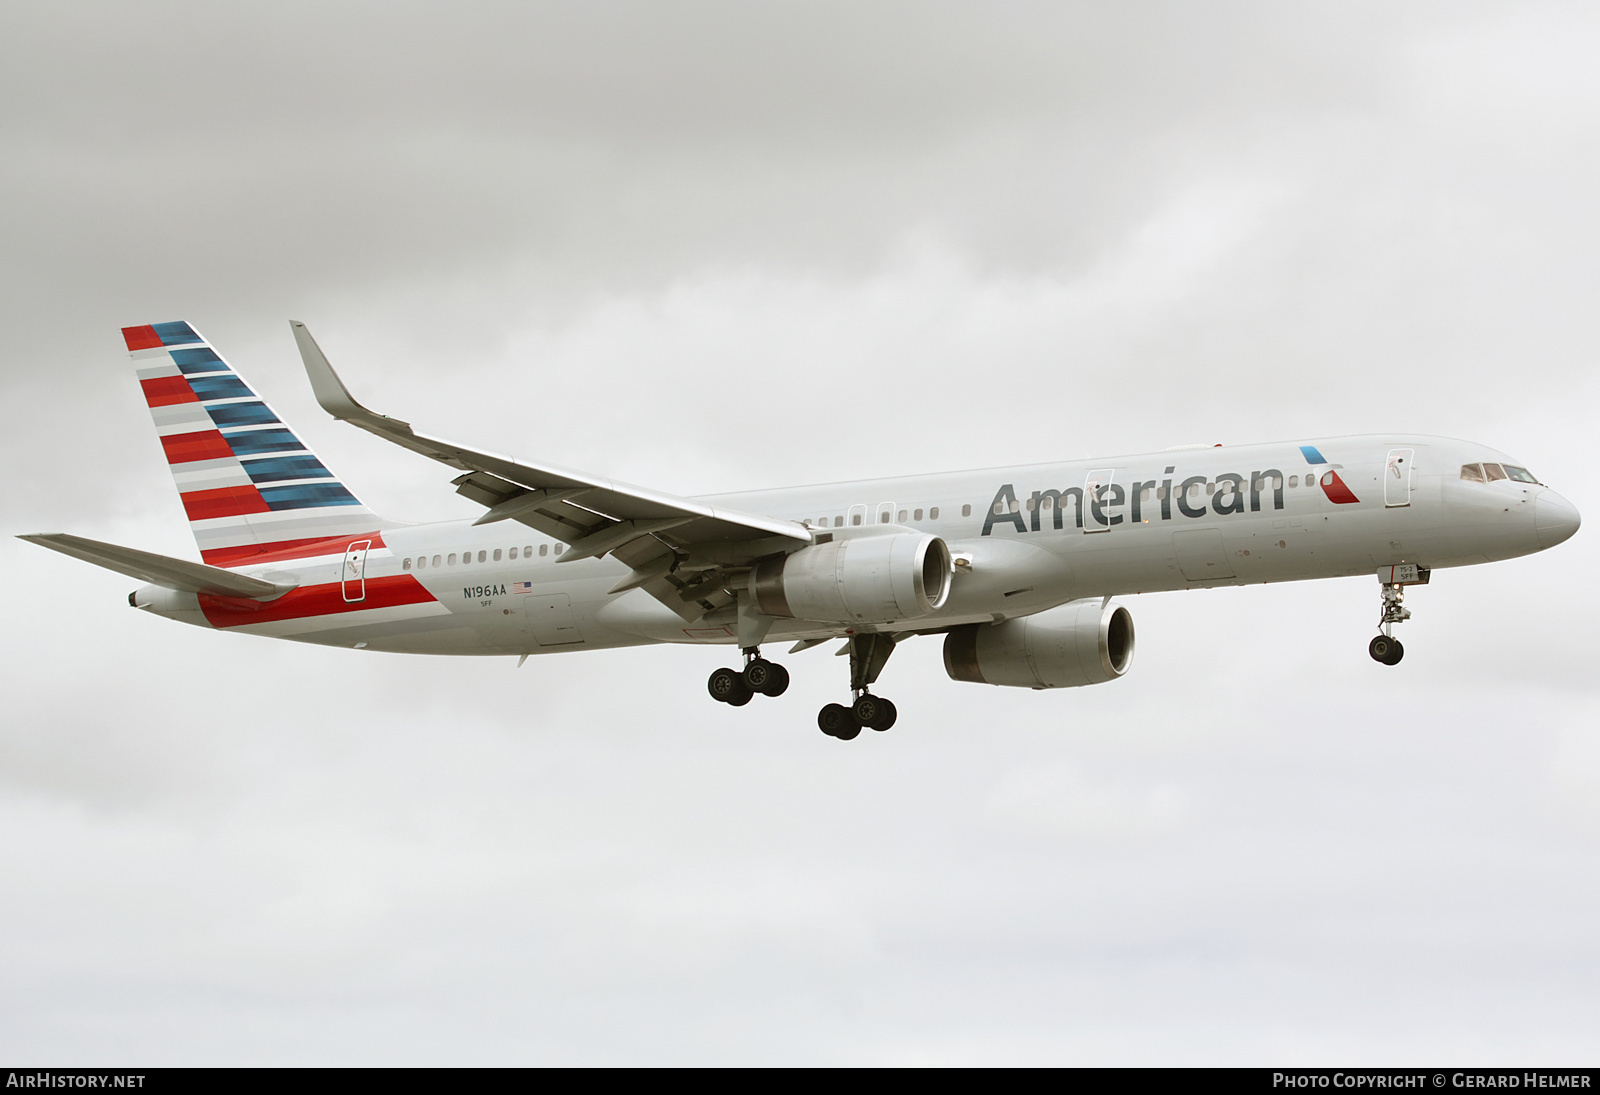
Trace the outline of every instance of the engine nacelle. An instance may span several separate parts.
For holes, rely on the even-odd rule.
[[[764,560],[752,571],[750,587],[758,612],[768,616],[845,624],[880,624],[924,616],[943,606],[951,587],[952,557],[943,539],[929,534],[906,532],[852,537],[808,546],[788,555]]]
[[[1037,614],[993,623],[963,625],[947,633],[943,654],[948,675],[958,681],[1038,689],[1081,686],[1109,681],[1123,675],[1131,663],[1134,647],[1134,629],[1130,612],[1119,604],[1103,607],[1101,598],[1071,602]]]

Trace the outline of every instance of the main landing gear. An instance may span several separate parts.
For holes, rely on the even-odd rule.
[[[707,682],[708,691],[714,699],[737,707],[747,704],[757,693],[771,697],[778,697],[788,688],[790,681],[789,673],[783,666],[760,657],[758,647],[744,649],[746,664],[742,671],[725,668],[714,670]]]
[[[848,705],[833,703],[822,708],[818,715],[818,726],[826,735],[843,740],[851,740],[859,736],[863,727],[885,732],[895,724],[898,713],[893,702],[869,692],[893,650],[896,641],[888,634],[852,635],[847,642],[850,659],[852,702]],[[716,700],[737,707],[747,705],[757,693],[772,697],[780,696],[790,684],[789,673],[783,666],[761,658],[758,647],[747,647],[742,650],[746,660],[743,670],[720,668],[711,673],[707,683],[708,692]]]
[[[818,725],[824,734],[843,740],[851,740],[857,737],[864,726],[882,732],[893,726],[897,717],[895,705],[887,699],[871,694],[867,689],[877,678],[896,644],[891,636],[883,634],[852,635],[849,640],[851,675],[852,705],[847,706],[835,703],[824,706],[818,714]]]
[[[1380,634],[1371,640],[1368,648],[1369,654],[1375,661],[1391,666],[1398,664],[1404,655],[1404,645],[1392,635],[1393,626],[1410,618],[1411,612],[1403,607],[1404,587],[1400,582],[1381,582],[1382,608],[1380,619]]]

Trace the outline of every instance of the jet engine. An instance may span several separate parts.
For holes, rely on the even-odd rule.
[[[751,573],[750,588],[758,612],[768,616],[845,624],[879,624],[920,617],[939,609],[948,597],[952,570],[952,555],[941,537],[914,532],[851,537],[808,546],[794,553],[762,560]]]
[[[1098,598],[1071,602],[1037,614],[998,622],[957,626],[946,635],[944,657],[947,675],[958,681],[1039,689],[1081,686],[1105,682],[1124,675],[1130,664],[1134,648],[1134,628],[1130,612],[1120,605],[1106,605]]]

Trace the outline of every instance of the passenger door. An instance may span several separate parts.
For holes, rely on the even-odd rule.
[[[350,543],[344,557],[341,581],[343,600],[347,603],[363,602],[365,598],[364,571],[367,554],[371,544],[371,540],[361,540]]]
[[[1404,448],[1389,450],[1383,476],[1385,504],[1388,508],[1409,506],[1411,502],[1413,449]]]
[[[1083,489],[1083,532],[1088,533],[1101,533],[1109,531],[1114,518],[1126,513],[1126,502],[1113,506],[1110,501],[1116,496],[1112,490],[1120,469],[1100,469],[1088,472]],[[1094,502],[1100,500],[1100,511],[1104,518],[1104,523],[1096,520]]]

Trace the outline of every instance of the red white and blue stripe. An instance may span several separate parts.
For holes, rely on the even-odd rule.
[[[237,566],[284,558],[315,556],[333,550],[328,541],[377,532],[385,524],[352,494],[189,324],[180,321],[124,328],[123,335],[203,559],[212,565]]]

